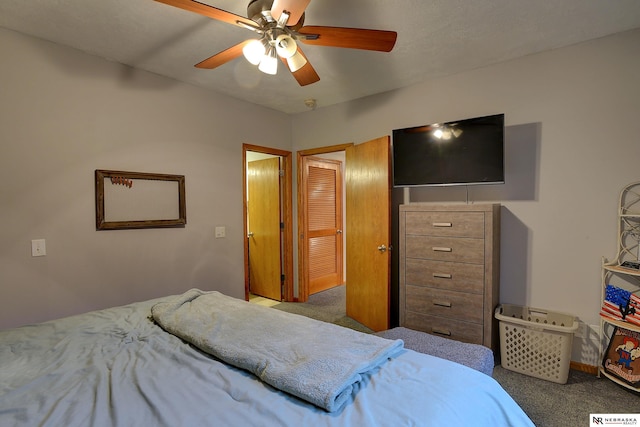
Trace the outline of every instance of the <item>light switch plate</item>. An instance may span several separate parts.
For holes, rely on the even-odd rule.
[[[32,257],[45,256],[46,254],[46,250],[45,239],[36,239],[31,241],[32,253]]]
[[[225,238],[226,236],[226,228],[223,226],[216,226],[215,229],[215,238]]]

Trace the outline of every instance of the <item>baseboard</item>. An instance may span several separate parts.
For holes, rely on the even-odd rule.
[[[571,369],[583,372],[594,375],[598,375],[598,367],[582,363],[571,361],[570,364],[570,369]]]

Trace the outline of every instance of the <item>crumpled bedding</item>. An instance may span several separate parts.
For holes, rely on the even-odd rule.
[[[330,412],[268,385],[254,375],[220,361],[162,329],[149,318],[152,305],[162,301],[172,301],[174,296],[89,313],[30,326],[0,331],[0,423],[3,427],[62,426],[68,427],[175,426],[312,426],[316,427],[407,426],[533,426],[528,417],[495,380],[477,371],[458,364],[409,350],[403,350],[383,365],[366,374],[356,385],[341,409]]]
[[[164,329],[229,364],[249,371],[270,385],[316,405],[330,412],[340,409],[351,395],[357,383],[369,372],[385,363],[393,354],[402,349],[403,341],[385,339],[321,321],[260,306],[215,292],[206,292],[196,289],[191,289],[173,301],[158,303],[152,307],[153,318]]]

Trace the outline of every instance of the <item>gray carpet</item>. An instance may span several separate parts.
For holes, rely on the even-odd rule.
[[[373,331],[360,323],[346,316],[346,286],[340,286],[318,293],[311,295],[306,303],[291,303],[285,302],[277,304],[273,308],[284,311],[301,315],[323,321],[336,324],[367,333],[372,333]]]
[[[578,371],[571,370],[566,384],[559,384],[513,372],[498,366],[494,368],[493,376],[524,410],[538,427],[571,427],[588,426],[590,421],[589,414],[619,414],[640,413],[640,394],[622,387],[603,377],[599,379],[594,375]]]
[[[578,427],[590,425],[589,414],[595,413],[616,414],[640,413],[640,394],[619,386],[606,378],[600,378],[580,371],[570,371],[567,384],[559,384],[521,374],[496,366],[492,375],[524,410],[538,427]],[[306,303],[279,303],[274,308],[337,324],[371,334],[370,329],[347,317],[345,311],[345,287],[341,286],[311,296]]]

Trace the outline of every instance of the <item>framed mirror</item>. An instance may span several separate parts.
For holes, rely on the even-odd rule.
[[[95,170],[96,230],[178,227],[184,227],[186,223],[185,180],[184,175],[176,175],[118,171],[102,170]]]

